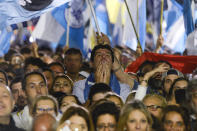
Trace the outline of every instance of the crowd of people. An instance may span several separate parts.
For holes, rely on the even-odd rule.
[[[119,47],[112,48],[104,36],[97,38],[102,40],[92,49],[89,61],[84,61],[81,51],[75,48],[71,48],[57,49],[54,53],[50,48],[44,47],[40,47],[35,43],[21,46],[16,45],[9,50],[0,60],[0,131],[93,131],[197,131],[197,87],[196,70],[189,77],[178,70],[173,68],[169,62],[164,60],[156,62],[146,60],[140,65],[137,73],[131,72],[128,73],[124,72],[124,68],[138,58],[141,54],[132,51],[127,48]]]

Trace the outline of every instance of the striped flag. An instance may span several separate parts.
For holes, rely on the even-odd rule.
[[[140,42],[143,50],[144,50],[145,45],[146,27],[146,0],[127,0],[128,5],[134,22],[135,27],[139,35]],[[136,36],[134,32],[133,26],[132,26],[127,10],[126,12],[126,20],[123,32],[123,43],[127,46],[134,50],[136,50],[137,45],[137,41]]]
[[[2,28],[14,24],[19,23],[25,21],[27,21],[33,18],[35,18],[46,12],[51,10],[61,5],[70,1],[71,0],[53,0],[51,4],[50,4],[45,8],[38,11],[29,11],[25,9],[21,6],[20,0],[1,0],[0,5],[0,30],[4,29]]]

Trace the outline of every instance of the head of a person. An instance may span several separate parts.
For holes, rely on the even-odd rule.
[[[187,94],[188,92],[189,103],[191,110],[192,113],[197,115],[197,81],[195,78],[193,81],[192,79],[189,83],[188,88]]]
[[[97,83],[95,84],[94,85],[90,87],[90,90],[88,98],[90,100],[90,104],[92,104],[99,100],[104,98],[107,92],[113,91],[110,89],[112,88],[107,85],[108,84],[102,83]]]
[[[111,66],[112,66],[112,64],[114,61],[114,54],[112,49],[110,45],[104,44],[106,45],[100,44],[98,45],[96,45],[93,49],[91,53],[91,55],[90,59],[94,69],[97,69],[98,65],[103,64],[107,64]]]
[[[172,68],[170,69],[166,72],[165,71],[162,75],[163,81],[163,90],[164,94],[169,94],[169,91],[171,86],[175,79],[176,79],[183,76],[183,74],[177,70]]]
[[[188,112],[185,108],[180,107],[173,105],[168,105],[170,106],[166,106],[163,111],[162,122],[163,125],[162,126],[164,131],[170,131],[174,130],[185,131],[189,131],[190,128],[189,123],[190,125],[190,120]]]
[[[140,130],[141,131],[146,131],[150,129],[152,125],[152,119],[150,114],[147,109],[145,105],[140,101],[134,100],[136,101],[131,101],[123,106],[123,107],[121,111],[119,120],[118,125],[118,130],[123,131],[125,130],[130,131]]]
[[[22,47],[20,50],[20,52],[23,56],[25,59],[31,56],[32,54],[31,53],[31,49],[27,47]]]
[[[51,114],[47,113],[43,113],[43,114],[38,115],[34,117],[32,128],[32,131],[56,131],[57,122],[56,120]]]
[[[54,72],[54,76],[60,75],[65,73],[65,68],[63,64],[59,62],[53,62],[47,66]]]
[[[49,92],[52,88],[52,86],[54,78],[54,74],[52,70],[48,68],[44,68],[43,70],[43,74],[44,74],[47,81],[47,85]]]
[[[47,95],[40,95],[42,96],[38,96],[35,100],[33,104],[32,113],[33,116],[36,116],[44,113],[48,113],[52,115],[53,116],[57,116],[58,114],[58,105],[57,101],[53,96]]]
[[[47,95],[48,93],[47,83],[45,77],[42,73],[34,71],[26,74],[25,75],[22,81],[22,85],[23,91],[24,89],[27,97],[28,104],[30,105],[34,104],[32,102],[34,101],[37,96],[42,95]]]
[[[6,118],[10,117],[10,115],[12,111],[13,107],[14,109],[15,102],[12,95],[11,91],[9,87],[2,83],[0,83],[0,118],[3,119],[1,118]]]
[[[60,108],[61,112],[65,112],[68,107],[75,104],[80,105],[81,105],[80,101],[78,99],[75,95],[66,95],[62,97],[60,101]]]
[[[180,103],[186,102],[186,91],[188,87],[189,82],[186,78],[182,77],[178,77],[180,78],[175,79],[170,88],[169,93],[167,100],[175,99],[177,104],[182,104]]]
[[[141,75],[139,75],[143,77],[145,74],[153,69],[155,62],[149,61],[147,60],[145,61],[140,65],[138,70]]]
[[[65,112],[64,112],[62,117],[59,123],[59,127],[65,128],[61,126],[64,125],[65,122],[67,122],[70,128],[74,131],[74,130],[85,131],[94,131],[94,129],[91,117],[88,110],[81,106],[75,105],[70,106]]]
[[[0,70],[0,83],[7,85],[8,85],[8,77],[6,73],[7,72],[5,72],[2,70]]]
[[[147,108],[150,113],[155,117],[160,120],[161,120],[163,108],[168,105],[167,104],[167,103],[165,98],[157,94],[150,94],[146,95],[143,99],[143,102],[144,104]]]
[[[25,63],[24,68],[25,73],[28,73],[34,71],[40,71],[47,66],[46,63],[43,62],[40,58],[32,57],[27,57],[29,58],[25,59]]]
[[[70,48],[65,52],[64,61],[65,67],[67,68],[67,72],[70,74],[74,74],[79,73],[80,70],[82,66],[82,63],[83,59],[82,54],[80,50],[81,49],[74,48]]]
[[[107,94],[106,92],[105,98],[110,101],[115,103],[116,105],[117,106],[121,109],[123,107],[124,103],[121,97],[117,94],[113,92],[108,92]]]
[[[73,82],[69,76],[62,74],[64,75],[60,75],[56,76],[53,82],[52,88],[53,92],[62,92],[68,94],[72,94],[73,86]]]
[[[113,102],[109,101],[104,101],[106,102],[102,102],[95,105],[91,110],[92,117],[95,128],[95,130],[100,131],[110,130],[111,131],[116,131],[117,127],[117,125],[119,117],[120,110]]]
[[[162,64],[165,64],[163,65],[169,69],[173,67],[172,66],[168,61],[164,61],[162,60],[157,62],[156,62],[154,66],[153,65],[153,69],[158,67]],[[158,80],[162,80],[162,73],[160,72],[156,73],[153,75],[154,78]]]
[[[15,103],[17,107],[20,111],[20,109],[24,109],[23,108],[27,103],[27,98],[25,92],[22,87],[22,77],[18,76],[20,77],[15,77],[11,82],[10,87],[11,91],[16,102],[17,103]]]
[[[18,53],[17,54],[13,54],[10,60],[10,63],[14,69],[22,68],[24,63],[24,59],[22,55]]]

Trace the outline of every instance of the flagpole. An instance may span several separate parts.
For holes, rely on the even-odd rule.
[[[70,15],[71,11],[70,13],[70,7],[68,10],[68,14],[67,19],[68,17],[67,22],[67,26],[66,39],[66,45],[64,45],[69,47],[69,40],[70,26]]]
[[[97,30],[100,36],[102,36],[98,23],[98,21],[96,17],[95,13],[91,0],[87,0],[89,4],[91,11],[92,14],[96,25]]]
[[[129,10],[129,8],[126,0],[124,0],[128,13],[133,27],[138,43],[139,48],[140,47],[141,52],[143,52],[142,49],[140,42],[139,37],[134,24],[131,14]]]
[[[161,0],[161,8],[160,21],[160,35],[162,35],[162,29],[163,17],[163,10],[164,4],[164,0]]]

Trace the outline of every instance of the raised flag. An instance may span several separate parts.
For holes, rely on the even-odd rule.
[[[146,28],[146,0],[127,0],[127,1],[132,18],[134,22],[135,27],[139,36],[139,38],[141,45],[141,46],[144,51],[145,44]],[[137,46],[137,39],[131,22],[128,13],[128,11],[126,11],[126,20],[123,32],[123,43],[127,46],[134,50],[136,50]]]
[[[25,21],[27,21],[33,18],[35,18],[46,12],[51,10],[61,5],[70,1],[72,0],[49,0],[41,1],[43,0],[38,1],[32,0],[2,0],[0,3],[0,30],[7,26]],[[39,3],[40,2],[42,3]]]

